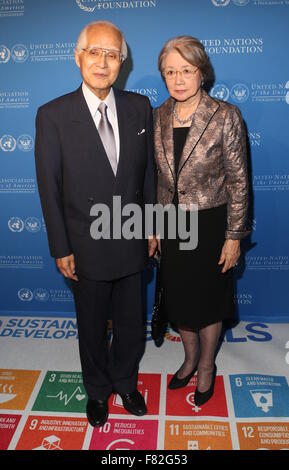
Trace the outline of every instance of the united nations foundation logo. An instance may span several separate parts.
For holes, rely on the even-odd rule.
[[[46,290],[42,288],[37,288],[39,289],[34,290],[34,296],[35,300],[39,301],[40,302],[47,302],[49,299],[49,292]]]
[[[25,16],[24,15],[24,10],[25,6],[24,4],[25,0],[0,0],[0,18],[17,17]]]
[[[13,232],[22,232],[24,229],[24,224],[23,220],[17,217],[13,217],[9,219],[8,224],[8,228]]]
[[[227,86],[223,84],[216,84],[212,89],[210,93],[211,96],[218,99],[223,101],[227,101],[230,95],[230,92]]]
[[[35,217],[30,217],[25,220],[25,229],[31,233],[35,233],[40,231],[41,229],[41,224],[40,220]]]
[[[248,135],[250,142],[251,147],[261,147],[262,141],[262,134],[259,130],[259,132],[253,131],[255,132],[249,132]]]
[[[226,7],[230,2],[230,0],[212,0],[213,5],[217,7]]]
[[[250,270],[265,270],[280,271],[289,270],[289,256],[285,255],[273,255],[247,256],[245,257],[246,263],[246,268]]]
[[[82,10],[90,13],[94,11],[96,7],[96,4],[93,8],[93,6],[89,6],[86,4],[91,4],[95,3],[95,0],[76,0],[76,4],[78,5],[81,10],[82,8]]]
[[[226,37],[222,39],[216,38],[205,38],[200,40],[204,47],[208,55],[221,54],[229,55],[236,54],[262,54],[264,46],[264,41],[263,37],[241,37],[237,38],[231,37]]]
[[[26,46],[22,44],[16,44],[18,45],[14,45],[11,51],[12,58],[15,62],[19,63],[23,63],[24,62],[28,59],[29,55],[29,54],[28,50]]]
[[[19,136],[17,140],[17,147],[22,151],[27,152],[32,150],[34,146],[34,142],[32,137],[30,135],[24,134],[20,136]]]
[[[284,101],[285,104],[289,104],[289,81],[284,82],[260,82],[251,84],[251,90],[252,102],[263,102],[267,103],[276,102],[280,102]]]
[[[1,89],[0,92],[0,109],[20,109],[29,108],[30,103],[29,102],[29,91],[25,90],[5,90]]]
[[[257,220],[254,218],[248,218],[248,226],[254,231],[258,230],[257,229]]]
[[[73,302],[73,295],[71,291],[67,289],[50,289],[49,292],[51,302]]]
[[[32,301],[33,297],[33,293],[30,289],[26,288],[23,288],[18,291],[18,297],[21,301],[25,302],[29,302]]]
[[[234,302],[239,305],[252,305],[254,300],[254,298],[252,294],[250,293],[239,293],[234,296]]]
[[[211,0],[214,6],[219,7],[225,7],[229,5],[230,1],[231,0]],[[233,3],[238,6],[245,6],[251,1],[249,0],[232,0]]]
[[[2,151],[7,152],[12,152],[15,150],[16,146],[16,142],[15,138],[11,135],[3,135],[0,140],[0,147]]]
[[[128,88],[127,91],[129,91],[143,95],[148,97],[152,105],[156,104],[158,101],[158,89],[154,87],[144,88],[140,87],[142,88]]]
[[[0,194],[35,194],[37,188],[36,179],[34,178],[16,177],[10,177],[0,176]]]
[[[231,96],[234,101],[238,103],[241,103],[247,101],[248,98],[250,93],[248,88],[246,85],[242,84],[235,84],[231,90]]]
[[[139,0],[131,1],[125,1],[119,0],[121,1],[113,0],[108,1],[102,0],[75,0],[77,6],[83,11],[90,13],[94,12],[95,9],[100,10],[104,10],[136,8],[155,8],[158,0],[147,0],[137,1]]]
[[[287,83],[285,85],[285,90],[288,90],[288,91],[286,91],[285,100],[288,105],[289,103],[289,82],[288,80]]]
[[[245,6],[251,1],[249,0],[232,0],[235,5],[240,6]]]
[[[287,173],[283,174],[273,173],[275,174],[264,174],[254,175],[253,180],[253,188],[255,191],[259,190],[266,191],[289,191],[289,176]]]
[[[4,45],[0,45],[0,64],[3,63],[7,63],[9,61],[10,57],[10,50]]]

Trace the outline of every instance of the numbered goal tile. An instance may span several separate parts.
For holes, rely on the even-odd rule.
[[[33,406],[33,411],[45,411],[70,412],[76,412],[85,413],[86,408],[87,396],[84,389],[81,372],[49,371],[48,371],[46,375],[36,400]]]
[[[232,444],[230,426],[228,422],[204,421],[166,421],[165,430],[165,450],[232,450]]]
[[[24,370],[4,369],[0,369],[0,409],[19,410],[24,410],[30,397],[36,383],[40,375],[40,371],[34,370]]]
[[[239,440],[241,450],[289,450],[289,424],[284,422],[269,422],[265,422],[243,423],[237,423],[237,425]]]
[[[243,418],[250,417],[289,417],[289,389],[286,378],[282,376],[278,376],[254,374],[241,374],[239,375],[230,375],[230,381],[235,412],[235,416]]]
[[[21,418],[21,416],[19,415],[5,414],[0,414],[0,450],[7,450],[13,436]]]
[[[171,416],[210,416],[227,417],[228,414],[223,377],[218,375],[215,382],[214,395],[208,402],[201,406],[195,406],[194,397],[197,384],[197,378],[193,377],[187,386],[183,388],[175,390],[171,390],[167,389],[166,415]],[[167,380],[167,385],[172,377],[172,375],[168,375]]]
[[[138,375],[138,384],[137,386],[139,391],[142,395],[146,403],[149,415],[155,415],[159,414],[160,394],[161,374],[143,374]],[[110,397],[109,404],[109,409],[111,414],[122,414],[129,415],[129,413],[124,409],[122,405],[122,401],[119,395],[115,394]]]
[[[151,420],[115,419],[109,419],[103,427],[94,429],[89,450],[157,450],[158,426],[158,420]]]
[[[82,450],[84,440],[88,425],[87,419],[82,418],[71,418],[56,416],[29,416],[23,431],[16,447],[16,450]]]

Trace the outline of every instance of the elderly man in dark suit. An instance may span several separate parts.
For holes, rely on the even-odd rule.
[[[156,182],[153,152],[151,107],[147,98],[137,94],[118,90],[112,87],[118,76],[127,54],[127,48],[123,33],[110,22],[95,22],[86,26],[79,37],[74,58],[81,72],[83,83],[76,91],[60,97],[39,108],[36,120],[36,167],[39,190],[48,236],[50,250],[62,275],[72,280],[78,326],[80,355],[84,385],[88,396],[87,409],[88,420],[92,426],[102,426],[108,418],[108,399],[112,392],[118,393],[122,399],[124,408],[133,414],[140,416],[148,412],[143,398],[137,389],[137,381],[139,362],[144,351],[145,333],[141,294],[141,272],[154,252],[156,243],[153,237],[148,242],[144,237],[127,239],[123,236],[97,239],[91,230],[95,204],[106,204],[112,215],[107,225],[114,224],[113,201],[117,195],[122,205],[134,203],[142,208],[156,200],[155,190]],[[113,338],[109,347],[107,336],[107,320],[111,316],[113,323]]]

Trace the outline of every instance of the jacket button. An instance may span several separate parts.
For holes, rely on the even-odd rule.
[[[139,190],[136,190],[136,194],[137,196],[141,193],[140,192]]]
[[[90,197],[88,199],[88,203],[92,203],[90,204],[94,203],[94,198]]]
[[[181,195],[185,195],[186,193],[187,192],[183,190],[181,191],[180,192]]]
[[[171,194],[173,192],[172,188],[168,188],[168,190]]]

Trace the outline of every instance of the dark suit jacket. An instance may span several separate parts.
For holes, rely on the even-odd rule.
[[[121,196],[122,204],[135,203],[142,206],[146,203],[156,203],[156,177],[153,147],[151,108],[148,98],[134,93],[114,89],[117,110],[120,140],[120,153],[117,173],[115,177],[80,87],[76,91],[60,97],[40,107],[36,119],[36,142],[35,149],[37,178],[43,213],[46,224],[51,255],[57,259],[73,253],[76,261],[76,272],[90,279],[101,280],[113,280],[139,271],[144,268],[148,260],[146,239],[119,240],[107,239],[94,240],[90,235],[90,226],[95,217],[90,215],[91,207],[97,203],[102,203],[112,208],[113,196]]]

